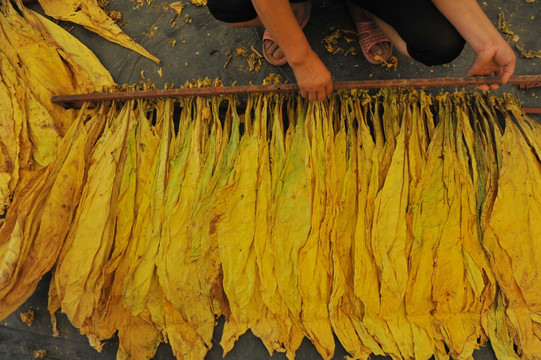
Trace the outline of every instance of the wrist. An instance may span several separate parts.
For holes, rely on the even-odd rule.
[[[312,52],[311,48],[307,42],[304,46],[297,47],[288,52],[284,51],[289,64],[293,68],[295,68],[303,65],[310,56]]]
[[[475,35],[465,39],[475,53],[476,53],[492,48],[498,48],[502,46],[508,46],[508,44],[494,27],[491,27],[488,31],[481,33]]]

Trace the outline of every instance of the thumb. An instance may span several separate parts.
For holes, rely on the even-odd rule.
[[[502,79],[502,84],[506,84],[514,72],[515,67],[515,63],[514,59],[511,63],[507,64],[503,67],[503,70],[501,75]]]
[[[481,72],[482,64],[481,66],[481,61],[476,57],[473,62],[467,70],[466,73],[467,76],[482,75]]]
[[[476,54],[474,60],[469,68],[466,72],[468,76],[481,75],[486,75],[491,73],[495,70],[492,69],[493,61],[493,52],[489,51],[483,51]]]

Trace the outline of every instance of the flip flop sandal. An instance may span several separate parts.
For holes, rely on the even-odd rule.
[[[276,42],[275,40],[267,29],[265,29],[262,40],[262,50],[264,58],[272,65],[277,66],[282,66],[286,64],[287,64],[287,60],[285,56],[280,57],[282,58],[277,59],[272,57],[268,54],[267,53],[265,46],[265,42],[266,40]],[[301,25],[301,29],[304,29],[309,20],[310,16],[309,16],[299,25]]]
[[[365,57],[370,63],[375,64],[381,64],[391,56],[393,50],[393,46],[389,39],[385,36],[379,27],[372,20],[367,22],[360,22],[356,24],[359,38],[359,43],[362,51]],[[374,56],[369,50],[375,45],[384,42],[388,42],[390,45],[388,49],[381,57],[384,60],[377,60]],[[366,34],[368,36],[360,36]]]

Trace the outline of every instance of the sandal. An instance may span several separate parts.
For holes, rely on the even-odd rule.
[[[356,24],[359,38],[359,43],[362,51],[365,57],[370,63],[375,64],[381,64],[388,59],[392,54],[393,46],[389,39],[385,36],[379,27],[372,21],[368,21],[366,22],[360,22]],[[376,44],[384,42],[388,42],[390,45],[387,51],[381,56],[374,56],[369,50]],[[367,34],[367,36],[360,36],[364,34]]]
[[[272,65],[277,66],[282,66],[286,64],[287,64],[287,60],[285,56],[285,55],[282,57],[278,59],[273,58],[270,54],[267,54],[267,51],[265,45],[265,40],[276,42],[275,40],[267,29],[265,29],[262,40],[262,50],[264,58]],[[300,25],[302,30],[305,27],[309,20],[310,16],[308,16]]]

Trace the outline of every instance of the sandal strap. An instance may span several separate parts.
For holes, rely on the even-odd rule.
[[[357,30],[358,34],[369,33],[376,33],[381,32],[381,29],[377,26],[375,22],[371,21],[365,21],[367,22],[362,22],[356,23]]]
[[[265,47],[265,40],[275,42],[275,40],[272,36],[269,31],[265,29],[262,40],[262,52],[264,57],[271,65],[278,66],[282,66],[286,64],[287,60],[285,56],[280,57],[282,58],[276,59],[272,58],[268,55],[266,50]]]
[[[357,30],[359,35],[368,34],[368,36],[360,36],[359,44],[364,48],[368,50],[374,45],[378,43],[385,42],[389,42],[389,40],[377,25],[374,21],[368,21],[366,22],[362,22],[356,23]]]
[[[266,31],[264,31],[262,39],[265,40],[267,40],[275,42],[275,40],[267,29],[264,30]]]
[[[384,42],[391,42],[380,29],[375,22],[371,21],[363,22],[356,23],[357,30],[359,37],[359,44],[364,55],[367,60],[371,63],[376,64],[380,64],[382,61],[374,59],[370,52],[371,48],[376,44]],[[390,57],[392,53],[392,44],[390,44],[390,47],[382,57],[382,58],[386,59]]]
[[[276,42],[276,40],[275,40],[267,29],[265,29],[262,39],[262,50],[264,58],[271,64],[275,66],[281,66],[287,64],[287,60],[285,56],[284,56],[279,59],[271,59],[269,55],[267,53],[265,49],[265,43],[264,45],[265,40]],[[303,30],[305,26],[306,26],[311,16],[307,16],[300,25]]]
[[[376,44],[383,42],[389,42],[389,40],[381,31],[380,33],[374,34],[369,35],[364,37],[359,40],[361,47],[365,48],[368,50],[373,46]]]

